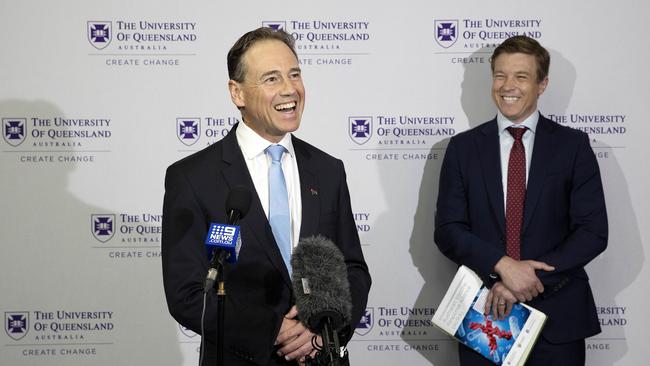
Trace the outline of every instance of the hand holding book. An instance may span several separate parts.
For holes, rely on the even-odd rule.
[[[479,277],[467,267],[461,266],[455,276],[439,307],[437,308],[432,320],[434,324],[446,333],[498,365],[514,366],[523,365],[542,329],[547,316],[539,311],[521,303],[513,303],[509,311],[497,312],[502,318],[493,315],[495,302],[498,310],[500,297],[495,297],[495,293],[484,287]],[[490,307],[493,314],[486,314],[486,310],[488,298],[491,302]]]

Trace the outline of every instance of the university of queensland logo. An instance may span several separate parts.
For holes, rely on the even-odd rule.
[[[5,312],[5,330],[8,336],[16,341],[21,339],[26,336],[29,328],[29,312]]]
[[[112,37],[111,21],[88,21],[87,24],[88,39],[91,44],[92,45],[99,50],[106,48],[110,44]]]
[[[369,333],[372,329],[374,324],[374,308],[366,308],[366,309],[360,321],[357,325],[355,331],[358,335],[364,336]]]
[[[348,129],[349,135],[354,142],[360,145],[364,144],[369,141],[369,140],[372,135],[372,117],[349,117],[349,124]]]
[[[277,30],[286,30],[286,21],[263,21],[262,24],[263,27],[268,27]]]
[[[457,41],[459,28],[458,25],[458,20],[435,20],[434,24],[435,30],[435,38],[437,43],[444,48],[449,48]]]
[[[177,122],[176,126],[177,136],[181,142],[187,146],[191,146],[197,142],[200,136],[200,118],[177,118]]]
[[[91,228],[93,236],[99,241],[103,243],[107,242],[112,238],[114,234],[115,222],[115,214],[91,214]]]
[[[25,139],[27,131],[26,128],[26,118],[2,118],[3,137],[8,144],[15,147],[21,144]]]

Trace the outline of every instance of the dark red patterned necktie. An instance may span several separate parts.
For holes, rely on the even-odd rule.
[[[508,127],[507,130],[513,136],[514,140],[510,153],[508,165],[507,191],[506,204],[506,245],[507,255],[512,258],[518,260],[520,259],[520,245],[521,231],[523,219],[525,194],[526,192],[526,165],[525,150],[522,141],[523,134],[526,132],[527,128],[522,128]]]

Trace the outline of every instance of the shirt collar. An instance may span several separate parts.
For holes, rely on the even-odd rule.
[[[261,154],[265,154],[265,149],[273,143],[263,138],[243,122],[239,122],[236,132],[237,141],[246,160],[251,160]],[[282,145],[291,156],[295,156],[294,148],[293,147],[290,133],[287,133],[277,144]]]
[[[527,127],[531,132],[535,133],[536,129],[539,119],[539,111],[536,111],[533,113],[522,122],[518,124],[516,124],[508,119],[499,111],[497,111],[497,122],[500,133],[504,133],[508,127],[514,126],[518,126]]]

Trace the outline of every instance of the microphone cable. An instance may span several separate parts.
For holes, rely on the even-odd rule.
[[[207,299],[207,292],[204,292],[203,297],[203,302],[201,316],[201,342],[200,349],[199,366],[203,365],[202,364],[203,359],[204,355],[205,337],[204,321],[206,309]]]

